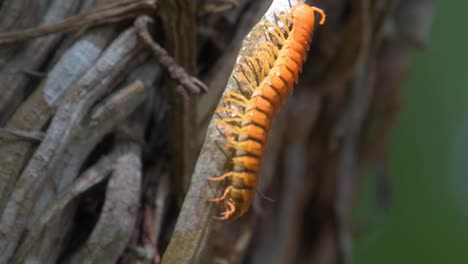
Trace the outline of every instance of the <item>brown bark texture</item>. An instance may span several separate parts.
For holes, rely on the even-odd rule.
[[[233,222],[221,222],[213,219],[219,212],[218,206],[206,200],[220,195],[225,185],[207,182],[207,177],[221,174],[229,160],[220,146],[227,140],[214,123],[214,113],[224,92],[235,89],[231,72],[237,58],[251,52],[256,40],[265,36],[262,28],[253,26],[278,7],[297,3],[297,0],[45,0],[0,0],[0,263],[344,263],[351,262],[352,243],[357,230],[350,216],[364,178],[363,169],[375,166],[377,210],[385,211],[392,198],[385,166],[389,137],[400,108],[400,89],[415,53],[426,45],[435,0],[361,0],[305,1],[325,10],[327,17],[325,25],[316,28],[308,57],[294,91],[275,118],[263,160],[258,192],[248,213]]]

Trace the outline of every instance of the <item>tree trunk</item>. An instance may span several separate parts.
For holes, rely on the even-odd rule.
[[[389,135],[400,106],[399,90],[415,52],[425,46],[434,4],[434,0],[364,0],[312,1],[327,14],[325,25],[316,27],[308,56],[294,91],[275,118],[263,160],[258,193],[248,214],[230,223],[212,220],[218,212],[217,207],[206,201],[222,191],[224,186],[208,182],[206,178],[222,170],[228,160],[217,143],[227,139],[216,128],[213,114],[224,91],[232,86],[230,75],[239,53],[243,56],[265,34],[258,27],[243,41],[254,25],[276,8],[292,1],[202,0],[50,0],[46,1],[2,0],[0,7],[0,263],[22,263],[28,261],[43,263],[215,263],[349,263],[354,227],[350,215],[362,182],[364,167],[385,165]],[[386,170],[379,170],[375,175],[381,183],[376,198],[384,211],[389,204],[390,194]],[[203,93],[204,86],[194,74],[209,88]]]

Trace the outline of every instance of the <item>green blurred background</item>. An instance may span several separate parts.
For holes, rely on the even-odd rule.
[[[383,217],[370,231],[356,239],[354,243],[354,263],[468,263],[468,177],[466,177],[468,168],[468,1],[457,0],[455,1],[438,1],[428,47],[417,55],[402,93],[404,100],[404,105],[392,138],[390,165],[390,172],[393,188],[393,204],[387,216]],[[373,212],[371,183],[368,185],[356,213],[360,218],[371,217]]]

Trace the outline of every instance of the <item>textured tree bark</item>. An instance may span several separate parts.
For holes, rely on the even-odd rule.
[[[400,106],[399,91],[414,54],[426,45],[435,0],[356,0],[310,1],[327,12],[326,24],[316,29],[308,57],[297,86],[275,120],[262,166],[259,189],[252,208],[245,216],[231,223],[212,221],[218,210],[206,200],[217,195],[224,186],[207,182],[206,177],[218,175],[228,160],[218,146],[226,140],[211,121],[222,93],[235,87],[229,77],[240,50],[244,55],[263,34],[262,28],[254,28],[249,38],[242,42],[255,23],[276,6],[295,1],[199,0],[110,0],[64,1],[0,0],[0,263],[38,262],[43,263],[219,263],[349,263],[352,246],[353,225],[350,215],[362,181],[364,168],[375,163],[385,164],[388,140]],[[390,201],[388,186],[384,184],[378,197],[383,211]],[[387,173],[381,171],[375,174],[383,184],[388,181]],[[204,81],[209,91],[189,89],[202,87],[195,76]]]

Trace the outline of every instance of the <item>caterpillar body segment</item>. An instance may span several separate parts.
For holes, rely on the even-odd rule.
[[[252,54],[241,58],[235,67],[232,76],[235,80],[241,93],[231,92],[226,93],[222,99],[223,106],[217,109],[217,113],[224,114],[216,123],[219,128],[224,131],[228,142],[227,148],[233,150],[231,160],[232,169],[221,176],[208,178],[209,181],[217,182],[226,180],[230,183],[220,197],[211,199],[209,201],[222,203],[225,210],[215,219],[231,221],[243,215],[249,208],[254,196],[266,143],[272,120],[289,93],[291,93],[296,82],[305,60],[315,24],[315,13],[319,13],[321,17],[320,24],[325,23],[325,14],[321,9],[300,3],[291,8],[289,12],[274,12],[275,22],[261,22],[265,30],[265,38],[256,45]]]

